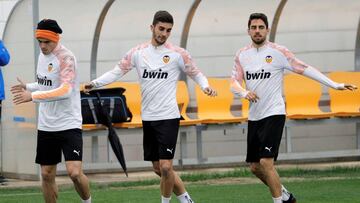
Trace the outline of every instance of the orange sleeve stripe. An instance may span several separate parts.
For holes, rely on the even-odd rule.
[[[70,88],[70,84],[67,83],[63,83],[60,87],[50,91],[46,91],[37,93],[33,93],[33,96],[32,96],[34,100],[48,100],[53,98],[60,97],[65,95],[69,92]]]

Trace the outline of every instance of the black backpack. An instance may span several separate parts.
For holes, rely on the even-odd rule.
[[[132,114],[127,106],[126,102],[126,98],[123,94],[125,91],[125,89],[120,87],[121,88],[113,88],[92,90],[88,95],[81,91],[81,104],[82,112],[83,124],[104,124],[103,118],[104,120],[103,114],[100,108],[104,108],[106,112],[110,115],[111,123],[130,122],[132,118]],[[99,105],[99,100],[97,96],[98,92],[99,93],[102,106]]]

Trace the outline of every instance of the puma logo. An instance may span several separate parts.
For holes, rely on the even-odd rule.
[[[271,148],[273,147],[268,148],[270,147],[265,147],[265,149],[269,151],[270,152],[271,152]]]
[[[74,154],[75,152],[79,157],[80,155],[80,149],[79,151],[73,150]]]
[[[167,148],[166,151],[170,152],[172,154],[173,153],[173,149],[171,149]]]

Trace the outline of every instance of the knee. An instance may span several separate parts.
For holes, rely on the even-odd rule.
[[[273,160],[271,159],[260,159],[260,166],[265,170],[272,170],[274,167]]]
[[[171,173],[172,169],[171,165],[165,164],[164,164],[160,166],[160,170],[161,176],[166,178],[169,177],[169,173]]]
[[[78,170],[70,170],[72,171],[68,171],[68,174],[72,181],[74,182],[78,182],[80,178],[81,174],[82,173]]]
[[[49,171],[42,171],[41,174],[42,180],[45,182],[50,182],[55,180],[55,174],[54,174]]]

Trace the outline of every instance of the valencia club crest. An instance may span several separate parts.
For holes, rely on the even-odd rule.
[[[166,56],[163,56],[163,61],[166,65],[170,60],[170,57],[168,55],[164,55]]]
[[[269,55],[265,57],[265,60],[267,63],[271,63],[273,59],[272,56]]]
[[[53,68],[53,64],[51,63],[49,63],[48,66],[48,72],[51,72]]]

